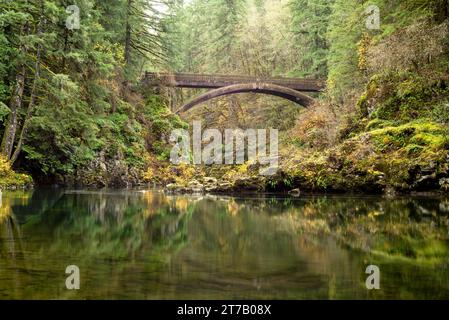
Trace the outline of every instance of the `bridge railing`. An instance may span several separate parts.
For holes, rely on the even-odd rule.
[[[260,77],[236,75],[222,75],[200,74],[178,73],[168,73],[164,72],[158,73],[146,72],[144,81],[150,84],[155,85],[178,86],[188,86],[190,83],[192,87],[201,87],[206,84],[222,84],[220,85],[229,84],[260,82],[266,82],[295,88],[296,87],[317,88],[314,91],[322,90],[325,86],[324,82],[319,80],[275,77]]]

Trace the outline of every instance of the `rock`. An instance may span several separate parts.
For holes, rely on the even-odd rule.
[[[200,193],[204,192],[204,185],[197,181],[197,180],[193,180],[189,182],[187,186],[187,192],[196,193]]]
[[[259,176],[251,177],[246,176],[238,178],[237,178],[234,183],[234,189],[237,190],[262,191],[264,190],[264,183],[263,179]]]
[[[217,190],[218,182],[216,178],[212,177],[205,177],[203,178],[204,186],[204,190],[207,192],[213,192]]]
[[[228,182],[229,181],[219,182],[218,184],[215,191],[220,192],[227,192],[231,191],[233,187],[232,183]]]
[[[217,186],[206,186],[204,189],[205,192],[209,193],[217,191]]]
[[[140,170],[128,165],[123,154],[119,153],[112,157],[107,157],[104,151],[99,151],[91,161],[82,167],[78,168],[74,175],[65,175],[62,180],[59,177],[55,182],[64,185],[90,186],[99,187],[129,187],[140,184],[141,174]]]
[[[332,154],[328,157],[327,161],[329,168],[336,170],[340,170],[343,168],[344,164],[344,160],[338,157],[337,155]]]
[[[392,198],[396,196],[397,195],[396,191],[393,187],[389,186],[387,186],[384,191],[385,196],[388,198]]]
[[[98,165],[99,169],[102,171],[106,172],[107,170],[107,168],[106,163],[102,162],[101,161]]]
[[[449,178],[441,178],[439,181],[440,188],[444,191],[447,192],[449,191]]]
[[[195,187],[193,188],[189,188],[187,191],[194,194],[200,194],[204,192],[204,188]]]
[[[429,175],[435,172],[436,168],[436,163],[432,161],[433,162],[431,162],[425,166],[422,166],[420,171],[422,175]]]
[[[183,186],[182,186],[178,184],[173,183],[171,184],[166,185],[165,190],[170,193],[176,193],[180,192],[184,189]]]
[[[187,186],[189,187],[187,188],[203,188],[203,184],[202,184],[196,180],[193,180],[189,181],[189,182]]]
[[[445,200],[445,201],[440,202],[439,206],[439,210],[443,212],[448,213],[449,211],[449,201]]]
[[[216,178],[212,177],[204,177],[203,180],[204,184],[212,184],[217,185],[218,181]]]
[[[301,192],[299,188],[297,188],[292,190],[291,190],[287,193],[290,195],[295,197],[299,197],[301,194]]]
[[[423,166],[417,166],[412,169],[414,170],[409,171],[410,176],[412,177],[414,181],[410,186],[413,191],[421,191],[434,190],[438,189],[441,185],[439,185],[439,180],[437,176],[437,167],[435,163],[431,161],[427,165]]]
[[[364,133],[360,135],[360,139],[361,143],[365,144],[369,143],[369,142],[371,138],[371,137],[370,133]]]

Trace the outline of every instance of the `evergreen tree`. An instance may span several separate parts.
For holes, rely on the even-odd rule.
[[[298,76],[310,76],[318,78],[325,78],[327,75],[327,63],[329,48],[329,43],[327,37],[327,33],[329,25],[329,20],[332,13],[332,7],[335,0],[291,0],[290,5],[292,13],[291,27],[294,37],[295,47],[300,57],[297,65],[295,69]]]

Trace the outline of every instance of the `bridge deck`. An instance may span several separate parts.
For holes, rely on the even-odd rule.
[[[289,88],[294,90],[306,92],[317,92],[322,90],[326,87],[324,81],[309,79],[287,78],[268,78],[247,76],[229,75],[201,75],[197,74],[177,73],[172,74],[168,73],[155,73],[147,72],[144,77],[143,82],[148,85],[153,86],[162,86],[186,88],[219,88],[237,84],[252,83],[269,83]]]

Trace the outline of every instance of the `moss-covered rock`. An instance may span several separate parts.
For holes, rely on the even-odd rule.
[[[449,97],[449,84],[447,79],[438,77],[432,78],[425,77],[414,73],[406,72],[389,72],[384,74],[374,76],[369,82],[364,93],[361,96],[357,104],[357,107],[362,117],[367,117],[371,119],[389,120],[399,122],[407,122],[418,119],[428,117],[435,121],[446,119],[447,115],[446,105]],[[436,106],[439,106],[440,112],[436,112]]]
[[[298,186],[301,190],[315,192],[343,192],[350,191],[370,193],[381,193],[423,191],[446,191],[444,182],[449,175],[449,131],[447,127],[427,119],[421,119],[395,126],[393,121],[377,119],[370,122],[366,127],[365,131],[345,140],[333,147],[322,151],[298,148],[284,151],[283,161],[281,165],[281,171],[269,180],[268,185],[276,189],[287,190]],[[292,182],[286,186],[285,180]]]

